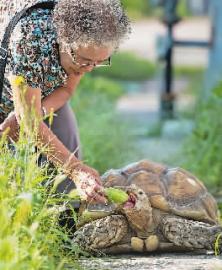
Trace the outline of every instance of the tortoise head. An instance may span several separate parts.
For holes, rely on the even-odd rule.
[[[126,209],[140,209],[145,207],[150,206],[149,200],[145,192],[140,188],[134,184],[131,185],[127,187],[123,187],[122,189],[124,189],[127,193],[129,197],[128,201],[122,205],[123,210]]]
[[[77,227],[80,227],[87,223],[91,222],[93,220],[98,219],[114,214],[120,213],[124,215],[127,219],[131,228],[135,230],[140,237],[146,237],[153,229],[152,209],[150,204],[149,199],[146,194],[142,189],[137,186],[133,184],[129,186],[113,186],[116,188],[124,190],[128,195],[128,200],[122,204],[118,204],[110,203],[106,205],[105,204],[97,203],[89,204],[91,203],[86,203],[82,209],[81,214],[79,218]]]
[[[154,227],[152,213],[152,208],[149,199],[147,195],[142,189],[137,186],[133,184],[131,185],[123,188],[127,193],[129,197],[128,201],[123,204],[120,209],[121,212],[126,216],[129,223],[132,229],[134,229],[139,237],[145,238],[152,232]]]

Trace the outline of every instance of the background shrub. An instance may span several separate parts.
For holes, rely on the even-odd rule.
[[[156,71],[156,65],[130,52],[121,52],[114,54],[112,57],[112,67],[110,68],[105,67],[103,68],[94,69],[92,73],[93,76],[101,76],[113,79],[124,80],[134,81],[147,80],[152,77],[153,77]]]
[[[213,190],[218,191],[222,186],[222,178],[221,174],[222,170],[222,116],[222,84],[219,84],[213,91],[211,95],[208,99],[204,100],[200,100],[197,104],[196,110],[196,114],[195,127],[185,146],[185,156],[186,158],[185,167],[190,170],[206,183],[207,186],[212,188]]]
[[[132,156],[135,150],[133,146],[132,140],[128,132],[128,125],[122,121],[119,115],[115,111],[115,102],[118,96],[122,95],[124,90],[119,84],[103,78],[92,78],[89,74],[82,81],[75,96],[72,101],[72,106],[77,116],[79,126],[84,158],[85,162],[95,168],[101,173],[105,172],[107,169],[118,168],[125,164]]]

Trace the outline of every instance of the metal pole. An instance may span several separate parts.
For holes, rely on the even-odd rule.
[[[175,97],[172,91],[173,73],[172,59],[173,55],[173,41],[171,47],[170,45],[167,51],[165,60],[164,79],[164,88],[161,97],[161,119],[170,119],[174,117],[174,101]],[[169,24],[167,26],[168,32],[168,36],[172,42],[173,38],[173,24]]]
[[[177,6],[180,0],[149,0],[156,6],[162,6],[164,9],[164,16],[162,20],[165,25],[167,29],[167,35],[163,37],[159,41],[158,46],[159,52],[159,59],[164,62],[163,80],[164,78],[163,86],[160,103],[160,113],[161,119],[169,119],[174,118],[174,107],[175,95],[173,92],[173,54],[174,46],[194,47],[207,48],[211,48],[210,55],[210,62],[208,70],[208,74],[207,79],[209,76],[212,80],[206,80],[207,89],[212,88],[212,82],[215,84],[216,81],[221,81],[222,67],[221,63],[222,63],[221,57],[222,45],[221,38],[222,28],[218,26],[222,24],[222,16],[220,16],[220,12],[222,15],[222,1],[214,0],[210,0],[209,3],[214,11],[213,21],[212,35],[210,41],[200,40],[175,40],[173,36],[173,31],[174,27],[181,19],[177,14]]]
[[[174,118],[174,104],[175,96],[173,92],[172,81],[173,83],[173,49],[174,43],[173,32],[173,28],[180,20],[176,13],[176,9],[178,2],[178,0],[166,0],[163,2],[164,6],[164,16],[163,21],[165,24],[167,28],[167,33],[169,40],[169,45],[166,52],[165,59],[164,81],[164,88],[161,97],[161,112],[160,110],[161,115],[161,119],[170,119]]]

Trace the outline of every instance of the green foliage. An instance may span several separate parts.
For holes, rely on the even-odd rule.
[[[81,96],[82,96],[86,97],[85,101],[81,99],[81,102],[87,102],[92,103],[88,99],[87,97],[92,94],[92,98],[96,98],[98,94],[98,96],[103,96],[107,98],[112,102],[113,102],[118,98],[124,93],[124,88],[118,83],[108,78],[106,78],[99,76],[95,78],[92,78],[91,74],[86,74],[78,87],[77,94],[81,92]],[[81,105],[84,106],[84,104]]]
[[[121,1],[123,5],[126,9],[129,16],[134,19],[139,19],[146,16],[150,14],[152,10],[151,8],[148,0],[121,0]]]
[[[191,171],[198,176],[205,182],[207,186],[213,188],[217,191],[222,185],[221,179],[222,165],[222,120],[221,116],[222,112],[222,84],[220,84],[213,92],[209,99],[199,101],[197,106],[196,117],[196,125],[194,130],[192,134],[188,140],[185,146],[185,153],[186,161],[184,165],[187,169]]]
[[[114,54],[112,58],[112,66],[109,68],[107,67],[95,69],[92,73],[92,75],[97,76],[102,76],[115,79],[122,80],[135,81],[146,80],[150,78],[155,74],[156,70],[156,68],[154,64],[130,52],[121,52]]]
[[[188,83],[186,88],[184,89],[183,94],[184,99],[188,98],[192,98],[193,100],[190,104],[184,107],[185,108],[178,107],[177,114],[178,117],[183,118],[190,119],[194,119],[195,117],[196,111],[195,104],[195,100],[198,100],[200,92],[201,93],[202,92],[204,79],[205,71],[202,67],[193,67],[186,66],[182,67],[179,67],[175,69],[175,75],[183,79],[184,78]]]
[[[127,12],[129,16],[129,17],[133,19],[134,20],[145,18],[149,16],[155,16],[162,17],[163,15],[163,7],[161,6],[154,6],[152,5],[150,0],[123,0],[121,1]],[[182,17],[186,17],[191,15],[189,10],[188,9],[187,0],[179,0],[178,3],[177,10],[177,14]]]
[[[178,4],[178,6],[177,11],[179,16],[184,17],[190,16],[190,13],[187,7],[187,0],[180,0]]]
[[[115,111],[115,100],[123,91],[119,85],[115,83],[110,83],[110,80],[103,79],[104,88],[101,92],[97,88],[99,84],[97,84],[98,79],[90,76],[86,76],[81,83],[75,96],[72,101],[72,105],[76,113],[79,124],[80,134],[85,162],[96,169],[101,173],[105,172],[108,169],[121,167],[132,155],[134,151],[130,136],[127,133],[127,124],[123,122]]]
[[[0,236],[0,269],[14,270],[33,269],[62,269],[63,265],[68,262],[72,265],[76,264],[75,256],[70,256],[68,251],[65,255],[64,248],[64,241],[68,241],[67,237],[58,226],[57,223],[59,212],[54,202],[63,201],[55,198],[53,194],[49,193],[43,183],[49,181],[51,175],[47,176],[47,167],[40,167],[36,165],[40,154],[36,151],[32,134],[27,135],[22,131],[24,130],[21,126],[20,138],[18,142],[9,147],[4,136],[0,141]],[[76,250],[72,250],[73,255]]]
[[[184,77],[195,78],[201,74],[202,76],[203,72],[204,74],[205,68],[201,66],[176,66],[174,72],[176,76]]]

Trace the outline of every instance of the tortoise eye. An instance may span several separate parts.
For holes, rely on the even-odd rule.
[[[144,194],[143,191],[139,191],[139,195],[143,195]]]

